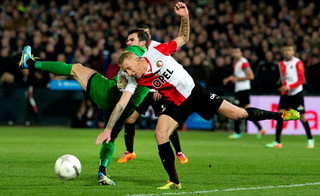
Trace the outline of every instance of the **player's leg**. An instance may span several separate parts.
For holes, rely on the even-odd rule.
[[[258,129],[257,136],[256,135],[257,139],[261,139],[261,137],[265,134],[265,130],[262,128],[261,124],[257,121],[252,121],[257,128]],[[249,105],[248,107],[250,107]]]
[[[136,120],[137,120],[140,115],[136,110],[135,110],[133,114],[129,117],[125,125],[125,142],[127,150],[129,153],[133,153],[133,148],[135,132],[136,132],[135,125]]]
[[[110,179],[106,176],[106,169],[108,166],[110,162],[114,152],[114,141],[110,141],[108,144],[105,142],[103,142],[103,143],[100,150],[100,155],[99,169],[98,176],[98,181],[100,185],[115,185],[115,183]]]
[[[257,121],[269,119],[273,119],[278,121],[277,127],[283,124],[283,121],[288,120],[295,120],[300,118],[300,114],[296,111],[294,110],[286,111],[281,114],[280,112],[275,112],[267,111],[256,108],[251,108],[253,107],[243,109],[235,106],[225,100],[224,100],[218,110],[218,114],[226,116],[227,118],[240,120],[238,119],[244,119],[252,121]],[[281,148],[281,144],[276,141],[266,145],[268,147],[277,147]]]
[[[133,107],[128,106],[123,113],[119,119],[116,123],[112,131],[111,136],[111,140],[107,145],[104,141],[100,150],[99,170],[98,175],[98,181],[100,185],[115,185],[115,183],[110,179],[106,176],[106,172],[114,152],[114,142],[116,139],[119,133],[122,129],[123,125],[126,121],[128,117],[129,116],[133,113],[134,109]],[[111,114],[112,110],[110,111],[105,111],[104,118],[105,123],[108,122],[109,118]]]
[[[314,148],[314,140],[312,136],[309,124],[306,118],[305,117],[305,113],[304,98],[302,94],[303,93],[298,93],[292,97],[292,103],[291,101],[292,107],[292,108],[296,109],[301,113],[301,117],[300,120],[302,123],[306,132],[306,133],[308,140],[307,148],[311,149]]]
[[[282,148],[281,139],[281,134],[283,127],[283,121],[277,121],[276,128],[275,139],[276,140],[270,143],[266,144],[266,147],[271,148]],[[278,112],[281,113],[285,111],[285,109],[278,109]]]
[[[281,135],[283,127],[283,121],[278,121],[276,125],[275,141],[274,141],[270,143],[266,144],[266,147],[271,148],[282,148],[281,137]],[[294,104],[294,99],[293,101],[292,96],[280,96],[280,98],[278,106],[278,112],[280,113],[284,112],[293,106],[292,104]]]
[[[235,120],[234,123],[234,133],[233,133],[227,137],[230,139],[238,139],[242,138],[240,127],[241,127],[241,121],[239,120]]]
[[[129,160],[134,159],[136,156],[135,152],[133,150],[134,141],[135,131],[136,133],[135,123],[138,117],[139,117],[139,113],[135,110],[133,114],[130,116],[125,124],[124,134],[126,149],[126,151],[122,157],[118,160],[118,163],[125,163]]]
[[[307,148],[312,149],[310,148],[314,148],[314,140],[312,136],[309,124],[305,117],[304,113],[301,113],[300,121],[301,121],[303,125],[306,132],[307,137],[308,139],[308,143]]]
[[[279,121],[296,120],[300,118],[300,113],[294,110],[286,111],[282,114],[281,113],[268,111],[252,107],[243,109],[236,106],[232,104],[225,100],[223,100],[223,101],[217,112],[220,115],[222,115],[230,119],[235,120],[244,120],[257,121],[269,119],[273,119]]]
[[[159,117],[155,133],[155,137],[157,141],[158,145],[159,155],[163,165],[167,173],[168,173],[170,182],[162,187],[158,187],[158,189],[180,189],[181,185],[179,181],[175,167],[175,157],[169,141],[169,135],[170,137],[172,131],[178,127],[178,123],[172,118],[167,115],[163,114],[159,116]]]
[[[149,106],[150,105],[151,105],[154,111],[155,116],[159,117],[164,107],[164,100],[162,99],[155,101],[153,97],[155,93],[151,92],[150,92],[143,102],[138,108],[140,110],[138,110],[140,114],[145,114]],[[184,154],[181,149],[181,147],[177,129],[175,129],[170,136],[169,139],[173,146],[174,146],[177,157],[182,165],[188,163],[188,159]],[[145,101],[150,104],[143,106]],[[185,123],[181,123],[182,125]]]
[[[26,46],[24,49],[19,65],[21,69],[25,68],[34,69],[39,69],[43,71],[47,71],[54,74],[59,75],[72,76],[75,80],[79,81],[78,82],[85,91],[86,91],[87,87],[87,84],[89,79],[96,71],[93,70],[89,68],[85,67],[80,64],[67,64],[63,62],[40,61],[38,61],[34,58],[32,58],[31,50],[31,46]]]
[[[134,159],[136,156],[135,152],[133,151],[134,139],[135,134],[136,130],[135,127],[135,123],[138,118],[140,115],[141,114],[145,114],[150,104],[149,101],[152,100],[152,95],[149,91],[150,91],[150,88],[148,92],[147,94],[142,101],[138,104],[136,105],[139,105],[133,113],[127,120],[125,127],[124,140],[125,138],[126,151],[122,157],[117,161],[120,163],[125,163],[129,160]],[[139,99],[140,101],[142,100],[140,99]]]
[[[181,149],[181,148],[178,132],[176,128],[172,133],[169,138],[171,142],[175,149],[176,154],[181,164],[185,164],[188,163],[188,159],[184,154]]]
[[[264,135],[265,131],[262,127],[258,121],[252,121],[258,129],[257,138],[257,139],[261,139],[262,135]],[[250,103],[249,103],[245,105],[244,108],[249,108],[250,107]]]
[[[242,138],[240,127],[241,127],[241,122],[240,120],[236,120],[235,122],[234,120],[234,132],[230,135],[227,137],[230,139],[238,139]],[[243,93],[247,91],[238,91],[240,92],[236,92],[235,96],[235,100],[234,103],[236,106],[241,107],[244,105],[243,100],[244,100],[243,97],[245,94]]]

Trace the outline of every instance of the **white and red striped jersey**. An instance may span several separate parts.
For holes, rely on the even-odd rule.
[[[150,40],[150,43],[148,49],[152,48],[162,43],[159,42],[154,40]],[[150,89],[150,92],[155,92],[155,89]]]
[[[147,86],[147,87],[158,90],[163,96],[164,100],[170,101],[179,106],[189,97],[195,84],[192,78],[185,70],[170,54],[174,53],[177,49],[177,45],[176,41],[171,41],[169,42],[160,44],[154,47],[150,47],[149,50],[140,58],[144,58],[148,63],[148,67],[147,71],[141,78],[136,80],[139,85]]]
[[[150,40],[149,48],[148,49],[152,48],[162,43],[159,42],[154,40]]]
[[[299,58],[293,57],[290,61],[286,61],[284,60],[279,63],[282,85],[286,85],[289,89],[287,92],[283,92],[282,95],[287,95],[291,96],[296,94],[302,91],[303,90],[304,76],[304,66],[302,62]]]
[[[234,70],[233,71],[234,75],[238,78],[241,78],[246,77],[246,72],[251,69],[250,65],[247,59],[243,57],[238,61],[235,61],[233,65]],[[251,89],[250,80],[243,80],[241,81],[237,81],[235,84],[235,92],[243,91],[245,90],[249,90]]]

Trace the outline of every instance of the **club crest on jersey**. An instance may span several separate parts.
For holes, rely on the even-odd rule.
[[[156,63],[157,67],[162,67],[163,66],[163,62],[160,60],[159,59]]]

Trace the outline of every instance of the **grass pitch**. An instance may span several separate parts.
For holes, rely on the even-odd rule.
[[[274,135],[268,135],[257,141],[254,135],[244,135],[242,139],[236,140],[226,139],[229,133],[196,131],[179,132],[182,148],[189,160],[189,164],[183,165],[176,161],[176,167],[183,189],[179,190],[156,190],[156,187],[164,185],[168,177],[159,159],[157,147],[152,131],[137,131],[135,138],[135,151],[138,157],[125,164],[117,164],[117,159],[121,157],[125,150],[123,132],[119,136],[115,144],[115,153],[107,172],[117,185],[113,186],[99,186],[97,180],[99,153],[100,147],[94,144],[97,136],[102,130],[84,129],[74,129],[55,127],[0,127],[0,195],[138,195],[222,195],[320,195],[320,147],[316,146],[313,150],[306,148],[307,143],[306,136],[283,136],[283,149],[267,149],[264,145],[274,139]],[[78,157],[82,165],[82,171],[79,177],[72,181],[62,181],[54,174],[54,165],[57,158],[64,154],[72,154]]]

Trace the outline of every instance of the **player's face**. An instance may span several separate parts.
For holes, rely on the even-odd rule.
[[[241,58],[242,54],[241,50],[238,48],[234,48],[236,49],[232,49],[232,55],[235,60],[239,60]]]
[[[293,55],[294,55],[294,51],[293,47],[289,46],[285,46],[283,49],[283,54],[286,61],[287,59],[287,61],[292,59]]]
[[[135,77],[136,79],[140,79],[142,77],[143,73],[141,69],[140,62],[141,61],[137,58],[129,58],[124,60],[122,66],[121,64],[121,69],[129,75]]]
[[[141,46],[141,43],[138,38],[138,34],[136,33],[132,33],[134,34],[130,34],[128,37],[127,42],[126,41],[127,46],[138,45],[136,46]]]

